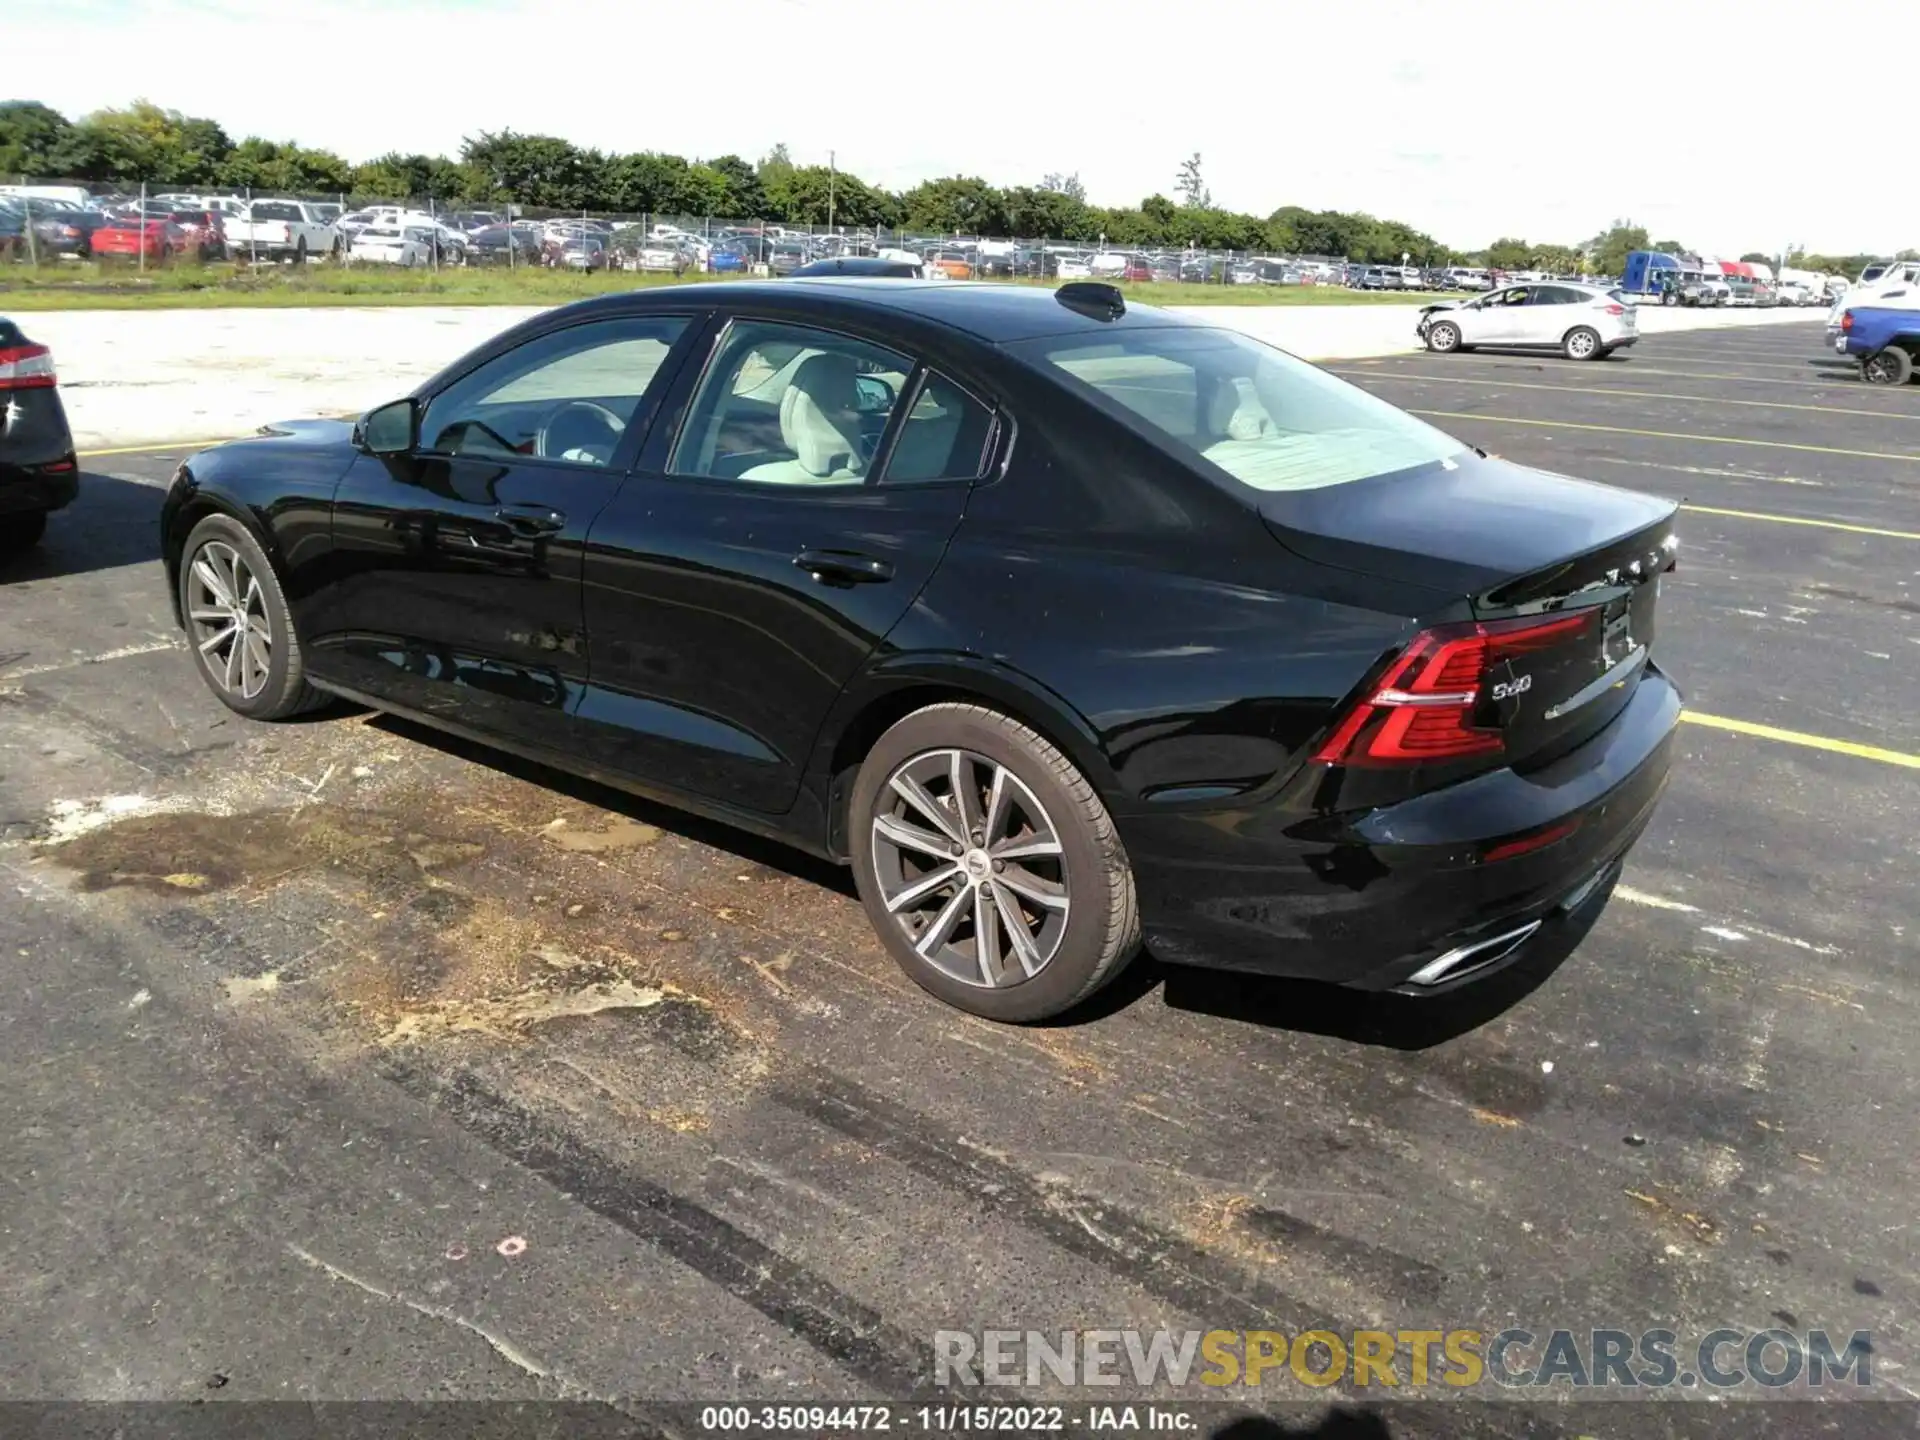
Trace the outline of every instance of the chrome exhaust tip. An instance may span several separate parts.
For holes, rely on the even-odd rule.
[[[1536,919],[1514,930],[1451,950],[1429,962],[1411,975],[1405,983],[1412,986],[1431,987],[1444,980],[1461,978],[1466,974],[1491,966],[1507,958],[1538,930],[1543,922]]]

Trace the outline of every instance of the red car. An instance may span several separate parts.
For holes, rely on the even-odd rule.
[[[226,258],[228,253],[222,215],[216,211],[176,211],[166,218],[184,232],[179,251],[192,254],[202,261]]]
[[[1151,266],[1142,257],[1129,257],[1129,258],[1120,278],[1125,281],[1133,282],[1137,281],[1141,282],[1150,281],[1154,278]]]
[[[92,253],[97,257],[135,258],[144,254],[148,259],[164,261],[188,249],[187,231],[170,218],[148,217],[118,218],[93,232]]]

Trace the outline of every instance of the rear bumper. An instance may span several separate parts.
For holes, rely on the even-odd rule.
[[[78,493],[79,469],[68,424],[56,388],[0,391],[0,514],[56,510],[70,503]]]
[[[1329,833],[1325,821],[1242,812],[1229,827],[1221,816],[1133,817],[1121,829],[1134,861],[1149,949],[1163,961],[1323,981],[1361,989],[1437,993],[1493,972],[1570,923],[1587,921],[1625,854],[1646,827],[1667,780],[1682,697],[1666,675],[1650,665],[1625,710],[1597,736],[1549,765],[1526,774],[1507,769],[1352,818]],[[1412,977],[1451,952],[1508,936],[1538,920],[1540,928],[1509,954],[1469,957],[1430,983],[1415,984]],[[1561,840],[1507,859],[1481,859],[1491,845],[1571,823],[1576,827]]]

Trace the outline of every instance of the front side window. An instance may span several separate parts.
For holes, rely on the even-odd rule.
[[[539,459],[591,466],[607,466],[687,321],[682,317],[648,317],[599,321],[541,335],[492,360],[457,381],[430,401],[422,418],[421,445],[425,451],[449,455]]]
[[[777,484],[858,484],[866,479],[899,398],[915,366],[911,359],[876,345],[829,332],[774,322],[748,321],[732,325],[710,364],[690,407],[668,465],[670,474]]]
[[[1115,416],[1209,462],[1251,489],[1272,492],[1322,488],[1437,463],[1465,452],[1464,444],[1363,390],[1236,331],[1171,327],[1130,331],[1097,344],[1076,333],[1010,344],[1008,350]]]

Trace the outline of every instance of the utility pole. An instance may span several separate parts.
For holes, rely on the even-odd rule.
[[[834,150],[829,151],[829,203],[828,224],[829,234],[833,233],[835,202],[835,184],[837,171],[836,156]]]

